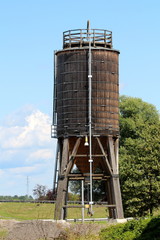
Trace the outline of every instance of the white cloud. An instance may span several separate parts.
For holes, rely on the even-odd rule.
[[[4,174],[4,171],[0,169],[0,176],[1,178]]]
[[[0,127],[1,134],[0,135],[0,167],[1,165],[0,174],[0,178],[1,184],[0,195],[21,195],[26,194],[26,181],[27,175],[30,179],[30,191],[32,194],[32,190],[36,184],[40,184],[45,185],[51,188],[53,183],[54,161],[55,149],[56,141],[50,138],[50,131],[51,119],[48,115],[36,109],[29,108],[29,111],[25,111],[26,106],[22,111],[18,110],[18,118],[17,115],[17,111],[8,117],[6,121],[3,122]]]
[[[51,141],[50,134],[50,130],[51,120],[48,115],[43,113],[38,110],[34,111],[30,115],[25,117],[25,122],[26,122],[25,126],[18,126],[0,127],[1,135],[0,140],[0,144],[2,148],[15,148],[13,149],[20,148],[26,148],[35,146],[43,146],[49,144]]]
[[[18,152],[16,149],[7,149],[9,150],[4,149],[0,149],[0,162],[4,162],[5,161],[6,162],[12,158],[14,158],[14,155],[15,157]]]
[[[1,182],[0,195],[23,195],[27,194],[27,177],[29,181],[29,194],[33,195],[32,194],[32,191],[36,184],[40,184],[45,185],[49,188],[53,188],[53,164],[51,160],[48,164],[36,164],[29,167],[21,167],[11,168],[0,170],[0,180]]]
[[[22,167],[10,168],[5,171],[9,173],[9,174],[22,175],[26,174],[27,175],[33,172],[37,169],[38,169],[39,165],[32,165],[34,166]]]
[[[22,107],[23,108],[18,109],[15,111],[6,116],[5,117],[3,120],[1,120],[2,123],[0,125],[7,126],[7,127],[10,126],[25,126],[26,122],[25,118],[33,113],[34,110],[35,112],[35,107],[32,105],[26,105]]]
[[[30,161],[34,161],[42,159],[43,160],[47,160],[53,158],[53,150],[48,148],[49,149],[45,148],[47,149],[40,149],[34,152],[31,152],[31,153],[28,158],[27,161],[27,162]]]

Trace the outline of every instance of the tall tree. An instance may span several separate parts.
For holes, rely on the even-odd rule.
[[[152,214],[153,208],[158,206],[160,203],[160,123],[158,111],[156,109],[153,105],[142,101],[141,99],[124,96],[120,97],[120,136],[121,134],[120,143],[120,173],[121,185],[124,209],[126,216],[142,216],[149,212]]]
[[[43,185],[37,184],[33,190],[33,195],[37,197],[35,198],[39,200],[44,200],[46,196],[47,191],[47,187]]]

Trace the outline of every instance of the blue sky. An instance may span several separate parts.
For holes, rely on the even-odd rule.
[[[49,188],[52,188],[54,165],[54,160],[56,141],[50,138],[50,129],[52,114],[53,65],[53,52],[62,48],[62,32],[70,29],[85,28],[89,19],[91,23],[91,28],[97,28],[111,30],[113,33],[113,48],[120,50],[120,94],[141,98],[145,101],[153,104],[160,110],[159,92],[160,86],[159,76],[160,36],[160,2],[157,0],[137,0],[133,1],[121,0],[106,1],[84,0],[79,1],[67,0],[56,1],[52,0],[0,0],[0,87],[1,91],[0,98],[1,105],[0,110],[0,127],[1,131],[0,140],[0,180],[1,184],[0,191],[0,195],[25,195],[27,192],[27,175],[29,178],[29,193],[32,194],[32,190],[37,183],[45,185]]]

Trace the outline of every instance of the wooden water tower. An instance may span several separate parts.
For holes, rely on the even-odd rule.
[[[92,180],[95,179],[105,181],[106,185],[106,196],[108,204],[109,214],[110,218],[123,219],[123,212],[120,188],[118,166],[119,118],[119,51],[112,48],[112,32],[101,29],[90,29],[89,22],[87,22],[87,29],[82,29],[70,30],[63,33],[63,49],[55,52],[54,89],[53,119],[52,132],[52,137],[58,138],[57,153],[55,168],[54,187],[57,191],[57,198],[55,208],[55,219],[66,219],[66,208],[68,185],[69,180],[81,180],[89,178],[90,184],[90,197],[89,204],[92,208],[94,201],[92,194]],[[78,168],[79,172],[74,174],[72,170],[74,165]]]

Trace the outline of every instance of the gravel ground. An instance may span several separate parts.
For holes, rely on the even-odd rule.
[[[0,238],[0,239],[11,240],[49,240],[54,239],[65,240],[69,239],[69,235],[72,234],[77,237],[82,235],[85,236],[88,234],[97,235],[102,227],[100,224],[94,224],[96,223],[88,224],[79,224],[61,223],[57,223],[50,221],[37,220],[27,221],[21,221],[21,222],[14,220],[0,220],[0,229],[5,229],[9,232],[6,238]]]
[[[9,240],[34,240],[43,239],[45,240],[58,239],[60,236],[65,231],[64,229],[69,225],[67,224],[56,223],[49,221],[34,220],[32,221],[24,221],[20,222],[13,220],[0,220],[0,229],[6,229],[8,232],[8,236],[4,239]]]

